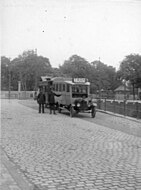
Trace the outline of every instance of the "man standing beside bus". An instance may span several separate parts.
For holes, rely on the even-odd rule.
[[[52,114],[52,110],[54,114],[56,114],[55,111],[55,96],[59,96],[58,97],[62,95],[58,95],[53,92],[53,86],[52,88],[51,86],[50,91],[48,95],[48,99],[50,110],[50,114]]]
[[[42,113],[40,112],[44,113],[44,106],[46,99],[45,95],[41,89],[37,97],[37,101],[39,105],[39,113]]]

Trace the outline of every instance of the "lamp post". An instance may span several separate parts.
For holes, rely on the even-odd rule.
[[[124,86],[124,116],[126,112],[125,102],[126,104],[126,80],[124,79],[123,78],[122,82]]]
[[[21,89],[21,81],[18,81],[18,99],[20,99]]]
[[[124,102],[126,99],[126,80],[124,79],[123,78],[122,82],[124,86]]]
[[[10,66],[8,65],[5,66],[8,68],[8,97],[10,100],[11,90],[11,75]]]

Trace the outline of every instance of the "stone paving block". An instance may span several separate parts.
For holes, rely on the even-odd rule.
[[[105,187],[101,187],[100,190],[107,190],[109,189]]]
[[[57,190],[66,190],[66,188],[64,187],[57,187]]]
[[[69,189],[73,189],[77,186],[76,185],[72,185],[70,184],[66,187]]]
[[[9,190],[9,187],[7,185],[3,185],[1,186],[0,184],[0,189],[3,190]]]
[[[125,187],[125,190],[136,190],[136,188],[134,187]]]
[[[19,186],[18,188],[17,185],[10,185],[9,188],[11,190],[20,190]]]
[[[76,185],[75,190],[84,190],[84,188],[82,187],[77,187]]]

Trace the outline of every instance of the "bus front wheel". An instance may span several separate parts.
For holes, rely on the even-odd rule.
[[[92,107],[91,113],[91,117],[94,118],[96,114],[96,108],[94,107]]]
[[[73,117],[74,115],[74,108],[72,107],[70,107],[70,117]]]

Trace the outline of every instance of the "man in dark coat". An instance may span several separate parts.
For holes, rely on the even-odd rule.
[[[43,114],[44,112],[44,106],[46,99],[45,95],[41,89],[37,97],[37,101],[39,105],[39,113],[41,113],[41,110]]]
[[[58,97],[62,95],[58,95],[54,93],[52,88],[50,88],[50,91],[48,95],[48,99],[50,110],[50,114],[52,114],[52,109],[53,111],[53,113],[56,114],[55,111],[55,96],[59,96]]]

